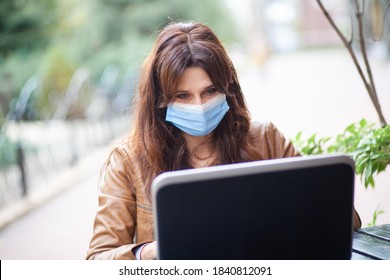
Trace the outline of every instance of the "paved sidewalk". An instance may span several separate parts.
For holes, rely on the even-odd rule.
[[[0,229],[0,259],[8,259],[49,260],[84,259],[92,232],[93,221],[97,205],[97,186],[100,167],[108,154],[109,148],[103,148],[83,159],[74,167],[64,172],[57,180],[56,190],[51,193],[46,192],[32,196],[22,201],[2,215],[8,215],[10,220],[17,219]]]

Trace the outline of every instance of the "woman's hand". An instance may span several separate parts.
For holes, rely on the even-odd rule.
[[[141,259],[144,260],[152,260],[157,259],[157,241],[154,241],[144,246],[141,252]]]

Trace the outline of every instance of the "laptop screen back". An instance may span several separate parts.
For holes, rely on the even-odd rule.
[[[309,158],[295,158],[228,165],[209,168],[166,173],[154,181],[153,188],[156,238],[158,242],[160,259],[347,259],[351,258],[354,171],[352,160],[344,156],[322,156]]]

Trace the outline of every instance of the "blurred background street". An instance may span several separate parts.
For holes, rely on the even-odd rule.
[[[97,186],[100,169],[113,145],[125,134],[131,125],[129,110],[141,61],[149,51],[156,32],[172,20],[198,20],[207,23],[221,38],[234,62],[253,120],[271,121],[292,141],[300,131],[306,138],[315,133],[321,137],[333,137],[344,132],[347,126],[363,119],[378,126],[378,115],[348,52],[317,6],[316,1],[307,0],[195,1],[124,0],[118,1],[63,1],[45,0],[34,3],[27,1],[1,1],[0,9],[0,259],[83,259],[87,251],[97,204]],[[366,29],[365,38],[379,100],[385,120],[390,121],[390,31],[389,0],[365,1],[372,4],[365,9],[378,12],[365,14]],[[365,187],[359,176],[356,177],[355,205],[363,220],[363,225],[390,223],[390,172],[388,167],[384,172],[375,175],[375,188]],[[349,34],[355,29],[349,26],[349,14],[353,13],[351,1],[327,1],[329,10],[344,33]],[[42,11],[53,16],[42,19]],[[356,51],[360,62],[362,53]]]
[[[0,259],[61,259],[65,260],[70,259],[81,259],[85,258],[92,232],[93,219],[97,204],[97,172],[93,172],[84,178],[72,184],[71,188],[65,190],[59,194],[36,208],[29,211],[23,216],[3,229],[0,234]],[[98,170],[96,163],[91,164]],[[97,158],[101,161],[103,157]]]

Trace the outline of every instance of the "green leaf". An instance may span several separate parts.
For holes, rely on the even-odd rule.
[[[384,161],[379,161],[378,164],[378,170],[377,172],[379,173],[385,170],[387,166],[389,163]]]
[[[372,174],[372,162],[369,161],[367,164],[364,175],[364,184],[366,188],[372,183],[373,183]]]
[[[352,134],[356,134],[355,124],[352,124],[348,126],[345,130],[345,134],[348,132]]]
[[[375,226],[376,224],[376,223],[378,216],[386,212],[383,212],[385,211],[379,209],[379,205],[375,210],[373,214],[373,218],[371,222],[367,224],[369,225],[367,226]]]
[[[367,121],[363,118],[364,119],[361,119],[359,123],[360,127],[365,127],[367,125]]]

